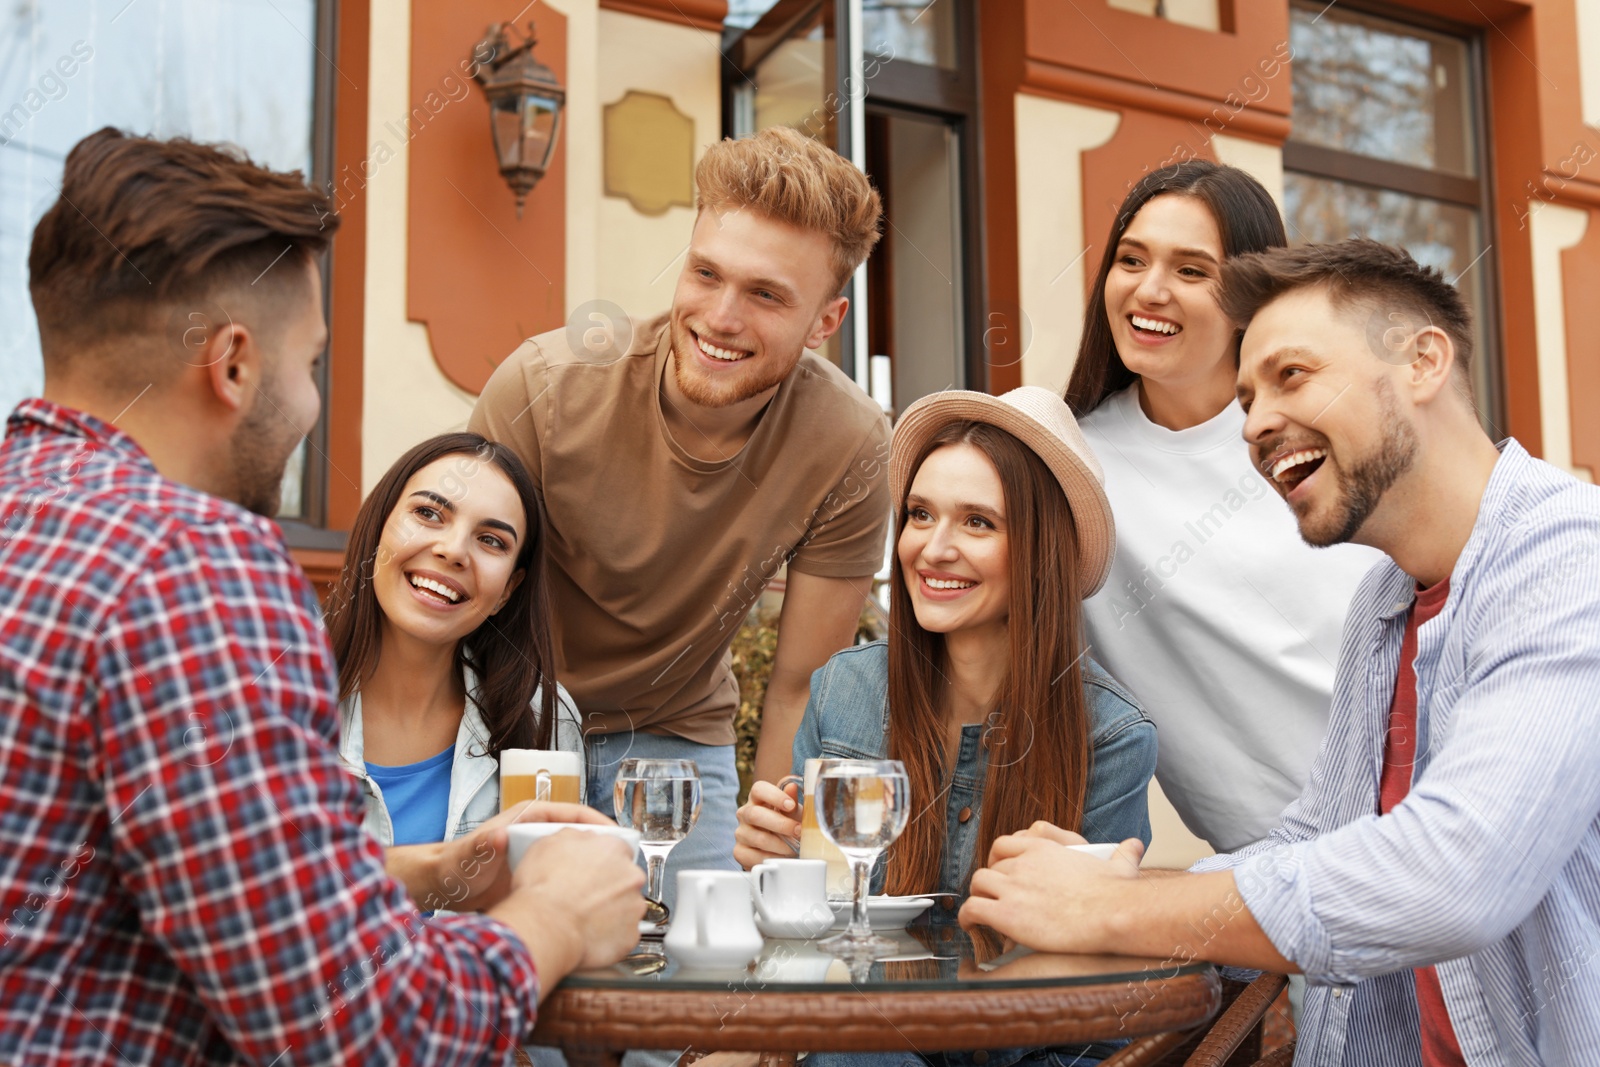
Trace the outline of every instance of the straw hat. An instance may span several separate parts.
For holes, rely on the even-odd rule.
[[[949,390],[931,394],[913,403],[900,417],[893,433],[890,466],[891,489],[896,508],[903,501],[910,482],[912,465],[929,439],[951,423],[970,421],[992,425],[1010,433],[1042,459],[1061,485],[1074,519],[1078,543],[1082,595],[1087,598],[1102,587],[1110,569],[1116,541],[1112,511],[1103,487],[1104,472],[1065,402],[1057,394],[1037,386],[1023,386],[997,397],[982,392]]]

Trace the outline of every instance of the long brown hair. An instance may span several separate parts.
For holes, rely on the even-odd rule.
[[[489,733],[488,754],[496,757],[504,748],[553,748],[556,712],[556,684],[544,563],[544,523],[541,497],[523,464],[508,447],[473,433],[449,433],[424,440],[399,458],[364,501],[351,531],[344,566],[326,604],[325,615],[339,672],[339,697],[341,704],[359,690],[377,664],[380,651],[382,610],[372,585],[383,529],[409,479],[421,468],[450,455],[463,455],[492,464],[510,479],[524,507],[526,533],[515,566],[524,576],[499,613],[487,619],[457,645],[456,668],[469,667],[477,674],[478,688],[470,697],[477,704]],[[541,695],[537,719],[530,711],[535,692]]]
[[[1075,527],[1062,487],[1041,459],[1012,435],[986,423],[957,422],[936,433],[916,458],[906,492],[927,456],[940,447],[967,443],[984,452],[1000,476],[1009,531],[1009,653],[1005,677],[983,735],[988,759],[978,840],[972,862],[982,867],[994,840],[1043,818],[1072,831],[1080,829],[1092,760],[1087,706],[1083,690],[1081,612]],[[889,757],[905,763],[913,798],[924,798],[888,858],[887,893],[919,893],[939,885],[947,828],[943,801],[952,769],[945,765],[944,679],[947,663],[944,636],[924,630],[917,622],[902,568],[897,563],[891,570],[891,632],[889,638]],[[897,501],[897,532],[906,528],[906,501]]]
[[[1243,170],[1198,159],[1181,162],[1149,172],[1133,186],[1117,211],[1088,302],[1076,361],[1064,397],[1075,416],[1081,418],[1110,396],[1132,384],[1136,377],[1118,353],[1105,306],[1105,289],[1122,238],[1143,206],[1158,195],[1173,194],[1194,197],[1208,208],[1218,228],[1224,259],[1287,244],[1284,224],[1270,195],[1259,182]]]

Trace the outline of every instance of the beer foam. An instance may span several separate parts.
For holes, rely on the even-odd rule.
[[[532,775],[544,771],[553,775],[577,777],[581,774],[580,756],[574,752],[519,749],[503,749],[499,756],[501,775]]]

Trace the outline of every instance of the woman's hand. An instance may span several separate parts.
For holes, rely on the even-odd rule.
[[[748,802],[738,809],[734,857],[746,870],[769,859],[794,858],[798,852],[801,828],[799,818],[798,783],[791,781],[781,788],[769,782],[757,781],[752,786]]]

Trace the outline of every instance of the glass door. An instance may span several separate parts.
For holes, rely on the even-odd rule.
[[[868,334],[871,357],[869,380],[871,395],[896,413],[924,395],[944,389],[966,387],[968,377],[964,363],[965,289],[961,202],[960,137],[956,128],[942,117],[872,105],[867,112],[867,169],[885,202],[884,234],[868,263]]]
[[[745,14],[756,19],[746,30],[730,29],[724,52],[728,58],[724,98],[725,134],[739,138],[775,125],[791,126],[860,164],[851,149],[849,100],[840,95],[839,69],[848,69],[849,3],[837,4],[832,0],[781,0],[759,15],[746,3]],[[861,382],[863,378],[855,356],[859,317],[864,303],[858,278],[850,284],[851,310],[842,328],[821,348],[821,354]]]
[[[749,28],[729,30],[725,109],[728,136],[744,136],[771,125],[787,124],[820,140],[862,167],[884,199],[883,239],[851,286],[852,313],[826,353],[889,411],[899,411],[919,397],[944,388],[987,388],[987,374],[982,359],[981,309],[973,304],[982,287],[979,235],[975,18],[964,0],[783,0],[757,11],[764,0],[749,0],[730,9],[730,22],[741,21]]]

